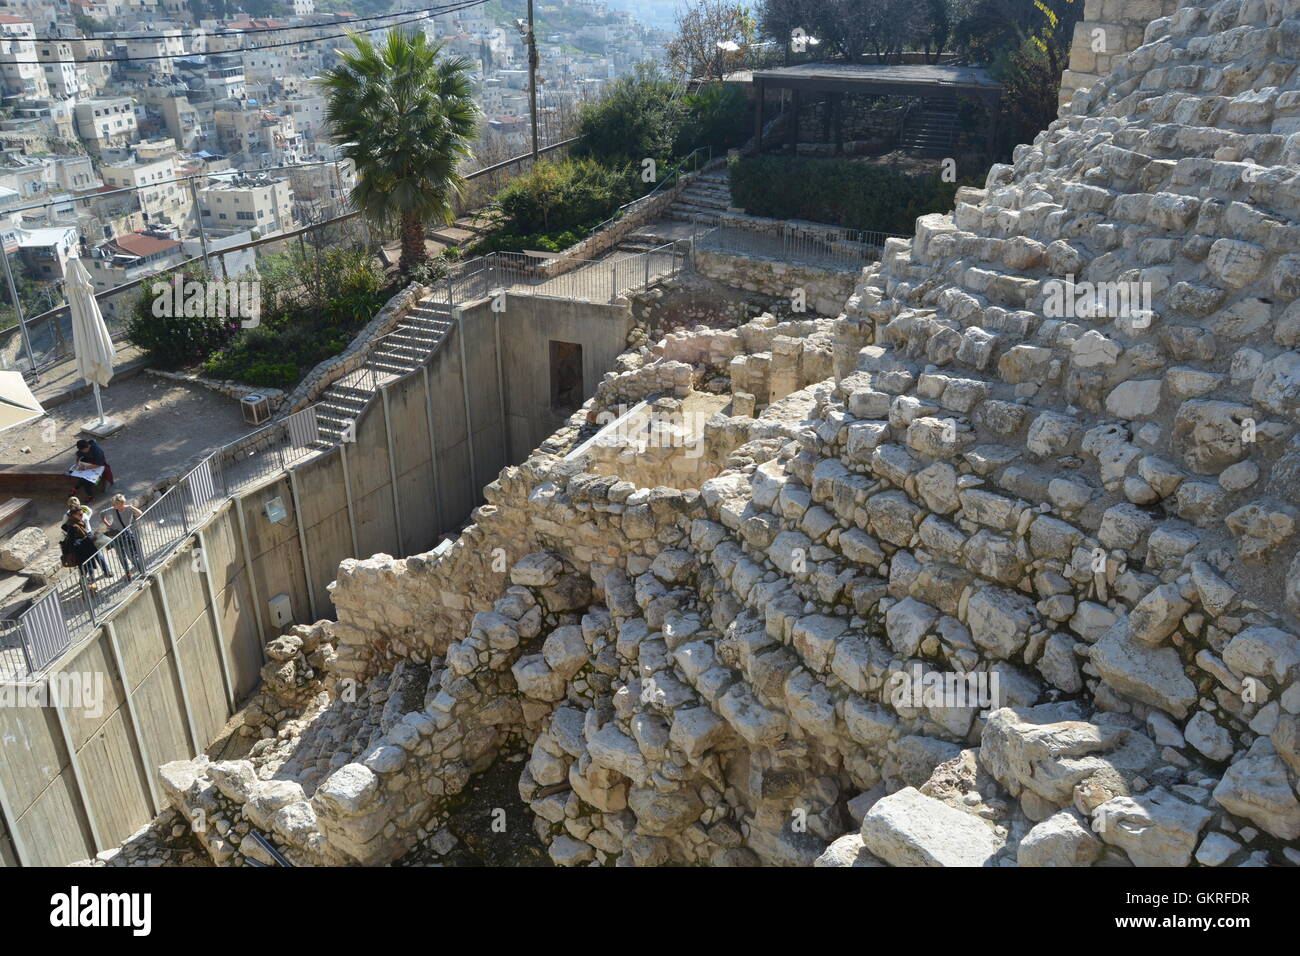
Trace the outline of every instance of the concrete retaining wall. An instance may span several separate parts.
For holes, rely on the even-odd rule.
[[[509,463],[521,460],[563,420],[549,406],[549,340],[572,342],[583,346],[584,393],[590,396],[623,347],[632,322],[628,308],[510,295],[503,313],[493,313],[489,301],[471,304],[428,365],[388,385],[357,422],[355,441],[313,458],[226,503],[132,598],[112,613],[57,668],[102,689],[102,706],[89,709],[65,697],[63,706],[26,706],[13,698],[20,688],[0,686],[0,735],[0,865],[60,865],[92,856],[125,840],[162,809],[154,773],[159,765],[204,751],[260,680],[265,643],[283,630],[273,625],[268,601],[280,594],[288,596],[295,624],[335,617],[327,588],[342,558],[383,552],[398,556],[428,551],[444,532],[456,530],[481,501],[481,488]],[[278,497],[288,515],[278,524],[267,519],[266,506]]]

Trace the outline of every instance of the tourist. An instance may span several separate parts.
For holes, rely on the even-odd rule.
[[[128,503],[124,495],[119,493],[113,496],[110,510],[101,515],[104,530],[111,538],[113,551],[117,554],[127,580],[132,580],[132,566],[141,575],[145,574],[139,542],[132,527],[136,518],[142,517],[142,511]]]
[[[70,566],[75,563],[90,592],[96,590],[96,585],[92,582],[102,573],[105,577],[111,573],[95,539],[83,522],[71,516],[61,527],[64,535],[61,545],[64,566]]]
[[[93,483],[85,478],[77,476],[74,490],[84,496],[88,502],[94,502],[97,489],[113,484],[113,477],[103,449],[92,439],[79,439],[76,444],[76,457],[72,471],[85,471],[99,468],[103,469],[97,481]]]
[[[65,519],[81,525],[87,534],[90,534],[90,520],[93,513],[92,509],[82,503],[78,497],[72,496],[67,499],[66,505],[67,509]]]

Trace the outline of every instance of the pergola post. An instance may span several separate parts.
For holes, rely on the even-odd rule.
[[[760,80],[756,82],[755,127],[755,155],[762,155],[762,142],[764,119],[764,104],[766,88],[764,81]]]
[[[843,93],[835,92],[832,96],[834,135],[834,154],[838,156],[843,154],[843,111],[842,107]]]
[[[791,91],[791,102],[793,118],[790,141],[792,154],[797,155],[797,148],[799,141],[799,125],[801,106],[801,92],[797,87]]]

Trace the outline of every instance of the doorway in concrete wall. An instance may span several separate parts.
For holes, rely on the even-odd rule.
[[[552,340],[549,344],[550,374],[550,405],[552,410],[568,415],[581,406],[584,400],[582,365],[582,348],[580,344]]]

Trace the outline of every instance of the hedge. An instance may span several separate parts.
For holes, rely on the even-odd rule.
[[[858,229],[911,234],[920,215],[952,211],[958,182],[944,182],[938,171],[926,174],[904,173],[887,166],[847,160],[774,156],[733,159],[730,165],[732,202],[750,215],[782,219],[801,219]]]

